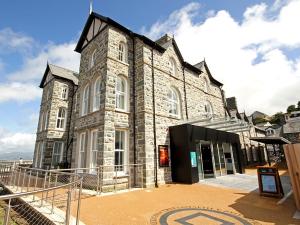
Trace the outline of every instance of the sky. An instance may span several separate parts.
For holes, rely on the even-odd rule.
[[[300,0],[205,0],[154,0],[150,1],[132,0],[93,0],[93,11],[113,19],[132,30],[145,35],[154,40],[166,33],[173,34],[185,60],[193,64],[205,59],[214,77],[224,84],[223,88],[227,97],[236,96],[239,110],[250,114],[256,110],[272,115],[280,111],[285,112],[287,106],[297,103],[300,98],[299,94],[300,80]],[[74,50],[89,13],[89,0],[54,0],[48,1],[28,0],[24,1],[14,0],[2,0],[0,4],[0,152],[27,151],[33,151],[35,141],[42,90],[38,87],[48,62],[77,71],[79,67],[80,57]]]

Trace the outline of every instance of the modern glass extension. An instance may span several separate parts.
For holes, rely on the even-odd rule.
[[[213,178],[229,174],[235,174],[235,168],[232,147],[230,143],[221,143],[196,140],[196,148],[198,168],[199,179]]]

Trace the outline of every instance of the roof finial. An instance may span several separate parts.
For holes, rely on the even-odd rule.
[[[89,14],[92,14],[93,10],[93,0],[90,0],[90,7]]]
[[[206,62],[205,57],[204,57],[203,61]]]

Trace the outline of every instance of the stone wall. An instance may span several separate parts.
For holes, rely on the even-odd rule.
[[[37,152],[37,143],[44,143],[44,156],[42,166],[44,168],[48,168],[52,167],[52,155],[54,142],[57,141],[64,142],[64,148],[62,154],[62,161],[66,161],[66,150],[68,145],[67,142],[73,136],[71,126],[71,120],[73,96],[76,88],[72,82],[64,79],[61,79],[55,76],[52,76],[49,71],[49,82],[44,84],[42,99],[40,108],[40,112],[39,125],[37,132],[36,144],[34,154],[34,159],[36,162]],[[66,121],[64,130],[57,129],[56,126],[58,111],[60,107],[67,109]],[[40,128],[42,119],[42,115],[48,113],[48,118],[47,127],[41,130]],[[65,100],[61,99],[61,92],[64,85],[68,85],[68,98]],[[72,150],[72,146],[67,150],[70,157]],[[45,123],[43,120],[43,124]]]

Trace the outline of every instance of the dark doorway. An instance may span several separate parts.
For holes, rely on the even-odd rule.
[[[201,148],[202,158],[203,168],[204,178],[213,178],[214,176],[214,171],[213,166],[212,155],[211,148],[209,144],[201,144]]]

